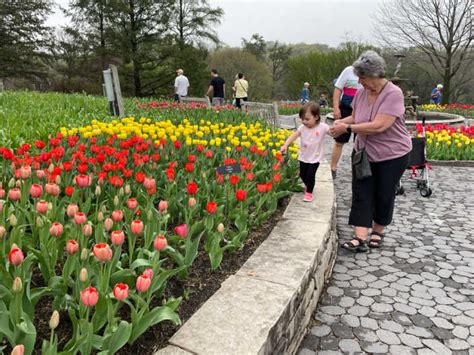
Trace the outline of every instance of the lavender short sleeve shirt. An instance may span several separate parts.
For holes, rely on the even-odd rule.
[[[394,159],[405,155],[411,151],[412,147],[411,138],[406,127],[404,115],[405,110],[403,94],[400,88],[389,81],[385,87],[373,103],[369,105],[368,98],[368,90],[358,90],[353,101],[352,105],[355,112],[354,118],[355,124],[368,122],[374,120],[377,114],[384,114],[396,117],[395,122],[385,131],[377,134],[369,135],[357,134],[355,145],[355,150],[365,149],[371,162],[379,162]]]

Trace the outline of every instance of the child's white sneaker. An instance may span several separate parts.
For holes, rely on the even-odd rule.
[[[313,199],[313,194],[308,192],[305,192],[304,195],[303,201],[306,202],[311,202]]]

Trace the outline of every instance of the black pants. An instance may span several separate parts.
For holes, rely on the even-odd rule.
[[[390,224],[393,216],[395,197],[395,189],[408,163],[408,154],[398,158],[380,162],[370,163],[372,172],[372,176],[364,180],[357,180],[354,176],[354,172],[352,172],[352,205],[349,220],[349,224],[354,226],[371,228],[374,222],[385,227]]]
[[[241,101],[248,101],[248,97],[243,97],[245,98],[236,98],[236,107],[240,109],[241,109]]]
[[[309,163],[301,162],[300,160],[300,176],[302,180],[306,187],[306,191],[310,193],[312,193],[315,185],[315,177],[318,167],[319,167],[319,163]]]
[[[352,115],[352,106],[340,105],[339,107],[341,114],[341,119]],[[342,134],[334,138],[335,141],[339,143],[345,144],[345,143],[349,142],[351,135],[351,133],[342,133]]]

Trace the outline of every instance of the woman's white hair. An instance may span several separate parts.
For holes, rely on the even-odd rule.
[[[371,50],[369,50],[361,54],[361,55],[352,65],[354,69],[354,73],[358,76],[377,77],[381,78],[385,77],[386,64],[383,58],[379,54]]]

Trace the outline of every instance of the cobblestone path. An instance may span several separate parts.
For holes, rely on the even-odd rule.
[[[313,317],[313,323],[299,349],[298,355],[323,354],[385,353],[398,354],[474,354],[474,168],[434,166],[430,176],[434,194],[429,198],[421,197],[414,182],[405,175],[403,180],[405,195],[397,197],[393,224],[386,231],[386,238],[382,249],[372,249],[367,253],[353,254],[340,248],[332,277]],[[340,240],[349,240],[352,230],[347,224],[351,198],[349,160],[350,147],[345,147],[344,155],[339,167],[336,181],[338,233]],[[327,157],[331,151],[328,142]]]

